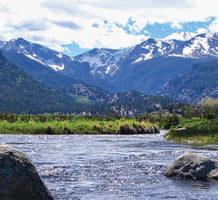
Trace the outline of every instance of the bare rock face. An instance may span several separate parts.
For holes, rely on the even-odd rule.
[[[23,153],[7,145],[0,143],[0,199],[3,200],[54,200],[44,184],[43,183],[34,166],[31,160]]]
[[[178,179],[197,179],[201,180],[210,179],[217,179],[218,181],[218,161],[215,161],[208,158],[204,156],[194,153],[189,153],[181,156],[176,159],[173,163],[167,170],[165,173],[165,177],[166,176]]]

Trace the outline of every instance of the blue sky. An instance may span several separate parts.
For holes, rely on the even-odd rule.
[[[0,40],[8,40],[21,37],[34,42],[39,43],[48,47],[65,53],[71,56],[76,55],[93,48],[123,48],[135,45],[150,37],[159,38],[163,38],[170,34],[180,31],[185,32],[203,33],[212,32],[217,32],[218,28],[218,22],[217,9],[218,5],[217,1],[211,0],[151,0],[94,0],[21,0],[17,1],[11,0],[0,1]]]
[[[213,16],[214,17],[209,17],[207,18],[203,21],[197,21],[187,22],[181,23],[175,27],[172,22],[160,23],[156,23],[148,24],[144,27],[138,31],[132,30],[129,27],[133,26],[135,22],[130,18],[125,26],[116,23],[115,22],[116,26],[120,27],[128,34],[138,35],[142,35],[148,37],[160,38],[164,38],[169,35],[176,32],[193,32],[198,34],[208,32],[209,28],[209,26],[217,19]],[[62,45],[68,49],[64,53],[71,55],[77,55],[91,49],[87,48],[83,48],[85,49],[80,48],[78,44],[74,42],[73,44],[67,45]],[[92,25],[97,28],[98,28],[99,24],[95,23]],[[106,24],[109,22],[105,21],[103,22]]]

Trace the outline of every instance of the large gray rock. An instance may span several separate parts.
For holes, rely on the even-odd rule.
[[[181,156],[176,159],[173,163],[167,170],[165,173],[165,177],[166,176],[179,179],[198,179],[202,180],[209,179],[217,179],[218,181],[218,161],[215,161],[208,158],[204,156],[194,153],[189,153]]]
[[[43,183],[30,159],[23,153],[7,145],[0,143],[0,199],[3,200],[54,200],[53,198]]]

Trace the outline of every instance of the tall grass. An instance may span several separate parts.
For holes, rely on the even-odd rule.
[[[158,128],[155,124],[142,121],[143,122],[138,122],[133,118],[115,118],[110,116],[100,117],[87,117],[66,116],[56,115],[58,116],[47,115],[49,116],[35,115],[12,115],[10,116],[2,116],[0,123],[0,133],[21,134],[142,134],[158,132]]]
[[[181,143],[196,145],[197,145],[218,144],[218,121],[216,120],[212,120],[196,118],[191,118],[193,119],[182,119],[179,126],[184,128],[186,129],[177,130],[175,129],[166,135],[167,140],[172,140]]]

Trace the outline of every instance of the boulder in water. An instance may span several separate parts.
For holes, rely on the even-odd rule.
[[[43,183],[34,166],[31,160],[23,153],[5,144],[0,143],[0,199],[3,200],[54,200],[46,187]]]
[[[218,161],[215,161],[208,158],[204,156],[194,153],[189,153],[181,156],[176,159],[170,167],[169,167],[165,173],[165,177],[166,176],[178,179],[196,179],[200,180],[213,179],[217,179],[218,181]]]

